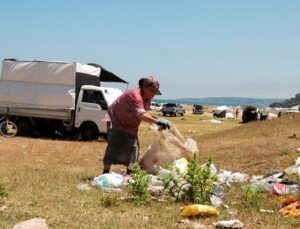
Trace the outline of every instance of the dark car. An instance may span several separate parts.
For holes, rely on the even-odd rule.
[[[204,113],[204,109],[202,105],[200,105],[194,104],[193,107],[192,113],[195,114],[203,114]]]

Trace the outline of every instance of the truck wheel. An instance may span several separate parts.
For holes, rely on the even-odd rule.
[[[30,122],[26,120],[22,120],[17,123],[18,131],[18,135],[21,136],[28,136],[32,135],[33,131],[33,130],[32,126]]]
[[[174,112],[173,115],[175,118],[177,116],[177,112]]]
[[[83,124],[80,128],[80,133],[82,140],[86,141],[90,141],[98,139],[99,135],[97,126],[95,124],[91,123],[87,123]]]
[[[163,116],[166,116],[166,114],[167,113],[163,112]]]

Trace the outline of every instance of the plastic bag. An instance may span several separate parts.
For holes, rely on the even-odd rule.
[[[139,162],[142,169],[146,170],[150,172],[154,172],[159,166],[163,166],[168,164],[172,164],[176,160],[181,158],[185,158],[189,161],[192,161],[193,153],[198,152],[198,147],[196,141],[190,138],[185,138],[171,122],[170,124],[171,128],[170,130],[160,131],[156,128],[152,128],[156,136],[156,138],[146,151]]]
[[[281,206],[286,206],[290,204],[295,202],[296,200],[296,198],[294,196],[290,195],[286,196],[283,196],[279,197],[278,201],[279,199],[279,202],[283,205]]]
[[[220,170],[219,174],[217,175],[218,179],[218,183],[220,184],[224,184],[225,183],[229,186],[230,183],[246,182],[249,178],[250,177],[246,174],[237,172],[233,173],[230,171],[224,170]]]
[[[122,175],[114,173],[106,173],[94,178],[94,183],[95,181],[96,185],[102,188],[117,188],[121,186],[122,185],[123,179]]]
[[[174,169],[178,169],[180,173],[181,174],[182,174],[186,173],[187,169],[187,166],[189,162],[185,159],[187,158],[181,158],[173,162],[172,168]]]
[[[244,224],[238,220],[234,219],[235,220],[224,221],[220,221],[216,223],[214,223],[214,226],[217,228],[236,228],[234,229],[243,228],[244,226]]]
[[[297,194],[299,191],[299,185],[297,184],[291,185],[287,185],[279,183],[276,183],[273,188],[272,190],[272,194],[277,195],[282,195],[293,194]]]
[[[300,175],[300,158],[299,156],[296,160],[295,165],[289,167],[284,170],[285,173],[289,175],[296,174]]]
[[[299,218],[300,216],[300,201],[296,201],[298,202],[295,202],[285,207],[280,209],[279,212],[281,214],[286,217]]]
[[[181,215],[187,217],[191,217],[199,215],[204,216],[219,215],[219,211],[215,208],[207,205],[194,204],[196,205],[190,205],[183,208]]]

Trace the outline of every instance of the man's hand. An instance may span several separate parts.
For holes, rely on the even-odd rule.
[[[164,119],[159,119],[157,123],[157,125],[161,127],[163,130],[168,129],[170,129],[170,126],[168,121]]]

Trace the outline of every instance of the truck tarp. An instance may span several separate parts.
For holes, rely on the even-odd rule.
[[[79,88],[77,84],[85,84],[97,86],[100,86],[99,76],[101,75],[101,68],[89,65],[81,64],[76,62],[68,63],[62,62],[36,61],[3,60],[0,82],[0,106],[6,106],[48,109],[74,109],[75,107],[76,94]]]

